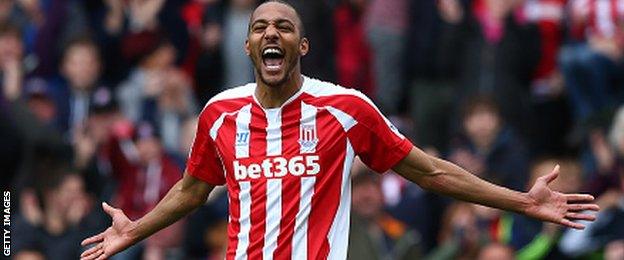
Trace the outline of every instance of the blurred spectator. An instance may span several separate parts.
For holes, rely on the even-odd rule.
[[[461,49],[456,47],[452,41],[446,41],[441,39],[442,28],[449,25],[442,22],[441,15],[462,16],[461,1],[449,0],[440,1],[408,1],[409,13],[408,31],[405,36],[406,43],[404,69],[404,74],[409,85],[408,103],[415,126],[415,143],[424,148],[429,149],[434,148],[440,153],[446,153],[448,149],[451,127],[449,118],[453,118],[456,98],[457,78],[456,58]],[[453,45],[445,45],[446,42]]]
[[[516,249],[518,259],[565,259],[565,255],[560,252],[556,246],[563,230],[560,226],[550,223],[545,223],[528,218],[517,214],[513,214],[512,218],[511,231],[509,245]],[[555,165],[560,164],[560,176],[549,185],[553,190],[565,193],[579,192],[582,182],[582,169],[579,163],[570,159],[561,159],[553,157],[546,157],[537,161],[531,166],[530,179],[526,187],[531,187],[537,179],[549,173],[554,169]]]
[[[624,11],[621,0],[571,0],[569,13],[572,33],[582,40],[581,42],[568,44],[562,49],[559,60],[565,81],[567,90],[572,102],[572,107],[577,124],[577,128],[594,114],[607,109],[613,109],[624,100],[624,92],[621,90],[624,82],[621,76],[623,71],[622,65],[624,49],[624,27],[621,22],[624,17]]]
[[[192,143],[196,134],[198,119],[195,117],[189,118],[182,123],[181,130],[180,138],[178,142],[178,149],[171,155],[174,157],[180,168],[185,168],[187,159],[191,149]]]
[[[420,239],[419,235],[408,228],[405,224],[394,218],[384,211],[383,195],[380,185],[378,176],[373,173],[369,170],[364,170],[356,173],[353,177],[351,228],[349,239],[348,257],[351,259],[411,259],[418,258],[421,252],[419,247]]]
[[[619,187],[607,191],[597,198],[596,203],[600,206],[600,210],[597,215],[595,222],[582,221],[587,227],[583,230],[569,230],[565,232],[561,239],[560,250],[570,257],[577,257],[591,253],[602,249],[610,243],[616,241],[624,239],[624,172],[618,172],[618,183]],[[617,250],[609,247],[610,250]]]
[[[358,89],[368,96],[374,97],[374,82],[372,76],[372,61],[370,48],[366,41],[365,34],[364,14],[368,5],[368,1],[356,0],[344,0],[335,8],[333,16],[335,37],[335,53],[337,80],[340,85],[350,88],[354,88]]]
[[[623,259],[624,257],[624,240],[618,240],[616,241],[611,242],[605,247],[604,258],[606,260],[612,260]]]
[[[614,116],[612,124],[608,132],[608,136],[606,136],[601,129],[592,131],[589,136],[590,146],[592,154],[596,160],[596,172],[588,176],[588,182],[586,185],[586,190],[595,196],[597,196],[610,189],[614,188],[618,188],[618,173],[624,172],[624,107],[621,107]]]
[[[176,151],[178,147],[177,143],[179,139],[181,122],[187,117],[196,114],[196,106],[192,94],[191,87],[188,77],[179,69],[174,66],[176,50],[160,33],[146,31],[127,36],[124,42],[126,56],[138,61],[137,67],[133,68],[129,78],[118,86],[117,97],[124,115],[134,122],[148,121],[156,125],[161,134],[164,147],[167,151]]]
[[[37,77],[24,82],[23,55],[23,45],[20,32],[16,27],[6,25],[0,25],[0,75],[2,87],[3,105],[3,110],[6,114],[5,128],[15,131],[13,136],[9,135],[5,138],[15,138],[15,140],[7,140],[7,144],[13,144],[17,151],[6,151],[14,154],[5,159],[19,159],[13,164],[14,169],[7,178],[11,180],[11,175],[15,174],[14,182],[11,186],[17,190],[16,195],[24,186],[28,186],[33,172],[33,165],[44,158],[56,158],[56,160],[65,160],[66,152],[60,134],[54,129],[54,120],[56,116],[56,108],[49,87],[45,81]]]
[[[31,19],[41,19],[36,29],[36,33],[34,45],[34,52],[38,61],[38,65],[35,74],[46,78],[55,74],[59,65],[59,58],[63,48],[70,40],[75,38],[79,35],[86,35],[89,31],[88,24],[86,15],[80,1],[76,0],[55,1],[35,0],[28,1],[18,1],[24,10],[30,10],[27,12],[32,13]]]
[[[498,243],[492,243],[483,247],[480,251],[477,258],[479,260],[511,260],[515,259],[513,249],[508,246]]]
[[[82,37],[75,39],[68,44],[64,51],[60,68],[61,77],[55,78],[51,82],[55,96],[56,105],[58,109],[58,128],[64,133],[69,133],[69,137],[71,138],[73,130],[80,125],[84,125],[89,114],[89,107],[93,97],[92,96],[93,91],[99,82],[101,65],[99,49],[96,43],[91,39],[87,37]]]
[[[562,238],[560,249],[569,256],[575,257],[589,253],[604,247],[608,242],[624,238],[623,226],[624,214],[624,170],[622,167],[622,160],[624,152],[624,109],[622,107],[615,116],[609,135],[608,142],[604,139],[596,141],[595,154],[601,154],[598,157],[599,164],[605,165],[599,168],[603,170],[594,175],[588,186],[589,191],[597,196],[597,203],[601,209],[597,216],[597,220],[585,228],[585,230],[576,232],[571,230],[566,232]]]
[[[228,202],[227,193],[224,187],[216,187],[214,193],[211,193],[206,204],[198,209],[188,217],[187,225],[185,231],[185,236],[184,245],[186,254],[184,259],[207,259],[211,260],[224,259],[227,247],[227,234],[228,208]]]
[[[332,16],[334,9],[334,5],[339,1],[331,0],[310,1],[308,0],[287,0],[298,12],[305,28],[305,37],[313,44],[314,48],[310,48],[305,57],[301,60],[302,64],[302,74],[328,81],[335,81],[336,75],[336,67],[335,60],[329,57],[334,57],[335,53],[334,39],[335,35],[334,21],[328,18]]]
[[[452,161],[481,177],[507,187],[517,190],[523,190],[527,179],[527,168],[529,157],[526,147],[512,129],[507,126],[500,113],[497,104],[490,98],[486,96],[476,96],[465,101],[462,116],[463,134],[453,146],[448,158]]]
[[[220,12],[223,9],[221,5],[209,5],[205,11],[202,18],[201,29],[198,39],[201,46],[201,53],[197,56],[196,66],[193,72],[196,87],[195,89],[199,104],[206,104],[209,99],[223,89],[224,85],[223,37],[222,18]]]
[[[74,150],[74,167],[82,172],[85,177],[86,185],[88,191],[93,193],[99,200],[108,201],[111,199],[115,184],[111,162],[111,154],[112,138],[119,138],[124,135],[124,130],[120,125],[125,120],[118,110],[118,107],[110,90],[106,88],[101,88],[94,91],[92,100],[89,110],[89,116],[84,124],[79,125],[75,130],[72,142]]]
[[[371,47],[372,61],[375,85],[373,96],[376,103],[385,114],[390,115],[395,115],[401,112],[399,109],[404,96],[404,87],[405,79],[403,75],[404,70],[405,34],[407,27],[408,17],[408,0],[372,0],[365,15],[365,34]]]
[[[136,219],[144,215],[156,206],[159,201],[165,196],[167,192],[182,176],[182,170],[177,166],[172,158],[165,154],[156,128],[148,122],[141,122],[135,127],[133,135],[133,143],[122,139],[118,140],[118,144],[114,149],[121,150],[115,153],[117,157],[112,159],[114,172],[118,187],[113,199],[114,205],[120,208],[132,219]],[[183,221],[179,221],[154,235],[138,246],[119,255],[119,259],[134,259],[142,252],[148,259],[159,259],[177,250],[181,244]]]
[[[572,120],[567,97],[564,92],[564,82],[563,77],[557,65],[557,56],[564,39],[565,27],[564,17],[567,0],[528,0],[523,2],[516,11],[520,19],[539,27],[540,55],[539,62],[532,72],[530,87],[531,95],[531,106],[534,113],[532,119],[534,125],[540,127],[533,127],[530,142],[531,148],[538,154],[554,154],[566,149],[566,137]]]
[[[254,73],[251,61],[244,51],[244,44],[247,38],[249,19],[256,5],[256,0],[233,0],[228,2],[227,6],[223,12],[223,49],[224,71],[224,89],[236,87],[247,83],[253,81],[254,77]]]
[[[451,52],[454,56],[447,55],[445,64],[457,63],[459,74],[459,85],[461,89],[456,93],[457,97],[469,96],[477,94],[491,94],[501,107],[501,115],[525,138],[531,130],[529,99],[529,87],[532,74],[539,59],[539,34],[535,26],[523,23],[513,12],[520,1],[479,0],[471,1],[468,6],[461,5],[458,0],[451,0],[457,3],[441,9],[441,16],[446,23],[441,32],[441,45],[459,49],[459,53]]]
[[[80,241],[88,234],[102,228],[106,221],[102,216],[101,212],[92,211],[92,199],[85,192],[83,180],[77,173],[62,169],[53,168],[39,173],[36,182],[36,196],[27,192],[22,198],[22,212],[16,219],[13,231],[18,235],[13,238],[13,251],[18,259],[28,259],[26,255],[41,254],[47,259],[77,259],[81,251]]]
[[[507,221],[501,218],[500,210],[463,202],[455,202],[447,208],[442,220],[442,226],[439,233],[439,246],[427,255],[426,259],[475,259],[478,254],[481,247],[482,246],[491,242],[498,242],[503,243],[505,227]]]

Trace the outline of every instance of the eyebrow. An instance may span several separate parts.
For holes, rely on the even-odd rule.
[[[277,24],[287,23],[295,27],[297,26],[294,23],[288,19],[282,18],[278,19],[276,19],[275,22]],[[259,19],[252,22],[251,26],[252,27],[258,23],[264,23],[268,24],[269,22],[268,20],[264,19]]]

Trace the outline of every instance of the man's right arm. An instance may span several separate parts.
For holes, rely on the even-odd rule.
[[[105,211],[112,217],[113,221],[112,226],[103,232],[92,237],[86,239],[81,243],[84,245],[94,244],[95,245],[81,255],[81,259],[105,259],[125,249],[173,223],[189,213],[203,204],[214,187],[194,177],[185,172],[183,179],[177,182],[157,205],[154,209],[141,218],[135,221],[129,220],[125,214],[119,209],[112,208],[106,204],[103,205]]]

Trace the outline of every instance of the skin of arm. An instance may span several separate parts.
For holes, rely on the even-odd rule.
[[[100,259],[105,259],[127,248],[175,222],[203,204],[214,187],[192,176],[185,172],[184,177],[171,188],[163,199],[158,203],[154,209],[138,220],[132,221],[119,209],[114,208],[103,202],[103,208],[112,218],[113,225],[101,233],[83,240],[81,244],[84,246],[93,244],[93,246],[81,254],[81,259],[85,260]]]
[[[551,190],[547,185],[558,177],[559,169],[558,165],[550,174],[540,177],[528,192],[518,192],[491,183],[481,179],[456,165],[444,160],[428,155],[414,146],[407,156],[392,168],[395,172],[425,189],[461,200],[519,213],[543,221],[547,221],[577,229],[584,229],[584,224],[573,222],[575,220],[585,220],[594,221],[596,216],[582,212],[585,210],[598,211],[600,206],[591,203],[594,199],[591,195],[583,194],[565,194]]]
[[[405,178],[417,184],[423,188],[432,191],[461,200],[525,214],[522,210],[528,208],[531,203],[531,199],[524,193],[508,189],[485,181],[454,164],[444,160],[434,157],[428,155],[418,148],[414,147],[407,156],[392,169]]]

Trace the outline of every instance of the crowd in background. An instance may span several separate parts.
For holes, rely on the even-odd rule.
[[[584,258],[624,259],[624,55],[624,0],[327,0],[317,1],[289,0],[300,13],[312,50],[301,60],[304,75],[355,88],[369,96],[406,136],[428,153],[450,160],[480,177],[512,189],[525,190],[540,176],[549,173],[558,162],[562,174],[553,184],[553,189],[564,192],[590,192],[601,207],[597,220],[581,231],[571,230],[511,213],[453,200],[428,192],[390,172],[379,176],[359,163],[352,168],[353,198],[349,255],[353,259],[548,259]],[[0,166],[3,186],[14,190],[13,257],[17,259],[76,259],[82,250],[80,240],[110,225],[110,221],[98,204],[105,200],[135,219],[152,209],[182,175],[201,107],[217,92],[254,80],[253,66],[243,50],[249,18],[259,0],[0,0]],[[227,193],[217,188],[203,207],[182,220],[119,255],[114,259],[223,259],[227,238]]]

